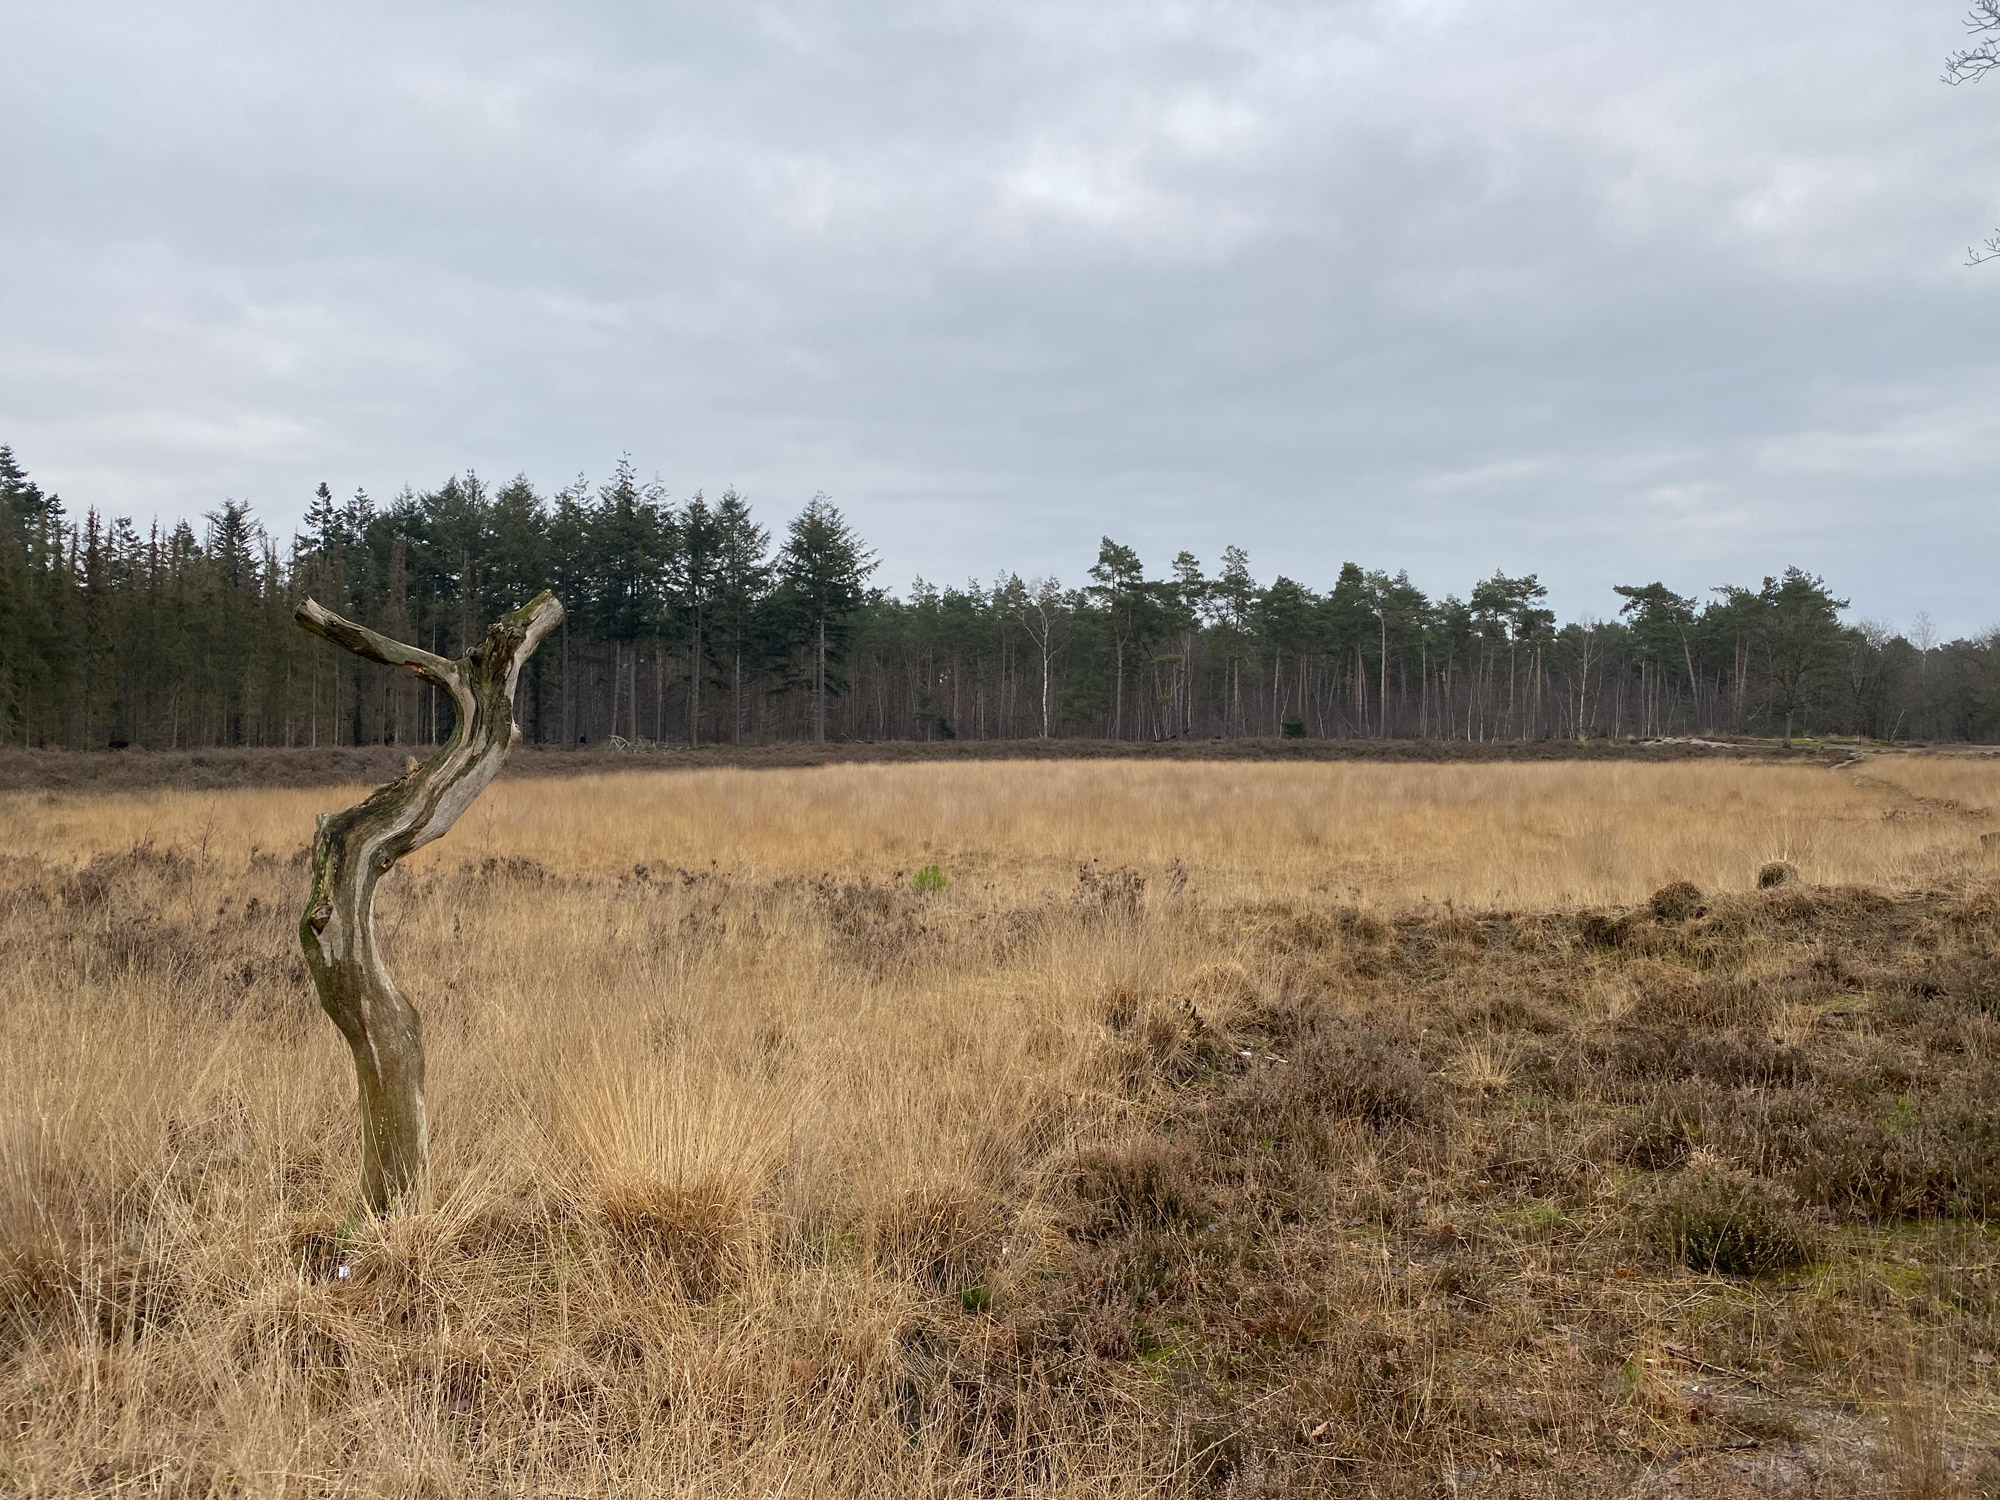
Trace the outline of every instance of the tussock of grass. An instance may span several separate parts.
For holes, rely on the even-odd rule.
[[[2000,1204],[2000,910],[1974,822],[1957,813],[1884,823],[1883,788],[1775,768],[1658,767],[1659,781],[1536,782],[1543,768],[1443,767],[1345,790],[1317,767],[1103,767],[1051,790],[1049,768],[870,768],[751,779],[685,774],[658,808],[649,778],[533,786],[386,888],[380,910],[392,962],[428,1018],[439,1202],[388,1223],[355,1216],[351,1069],[294,967],[299,872],[278,830],[311,827],[293,793],[36,802],[0,885],[0,1492],[186,1494],[1618,1494],[1667,1469],[1700,1494],[1814,1472],[1825,1493],[1970,1483],[1995,1432],[2000,1259],[1985,1223]],[[1510,824],[1578,840],[1576,880],[1551,853],[1516,886],[1590,890],[1589,903],[1446,907],[1453,890],[1502,878],[1479,839]],[[1926,873],[1925,892],[1827,883],[1851,854],[1853,870]],[[1808,846],[1801,882],[1751,890],[1761,859]],[[1380,896],[1364,905],[1340,886],[1353,862],[1381,861]],[[1742,811],[1758,787],[1780,801],[1789,846]],[[1471,871],[1432,886],[1455,838]],[[1521,805],[1488,814],[1470,800],[1513,788]],[[1449,771],[1527,780],[1414,784]],[[935,862],[952,880],[923,892],[911,874]]]

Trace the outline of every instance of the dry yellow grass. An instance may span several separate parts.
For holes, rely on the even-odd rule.
[[[884,879],[931,862],[1015,893],[1067,886],[1087,859],[1162,871],[1177,859],[1233,896],[1320,893],[1390,911],[1421,902],[1528,909],[1637,901],[1672,878],[1714,889],[1746,888],[1764,861],[1790,859],[1811,883],[1903,886],[1931,883],[1979,856],[1978,834],[2000,826],[2000,760],[1894,756],[1845,773],[1798,765],[1736,762],[1314,765],[1112,762],[861,765],[798,770],[664,772],[498,783],[446,842],[418,856],[411,868],[435,870],[491,858],[531,858],[560,873],[604,875],[633,868],[719,868],[758,878],[827,872]],[[148,841],[228,860],[300,847],[316,812],[355,800],[353,790],[122,794],[77,799],[24,793],[0,799],[0,816],[20,847],[71,860]]]
[[[1079,1157],[1149,1126],[1191,1023],[1204,1035],[1332,977],[1342,908],[1546,908],[1637,901],[1672,878],[1741,891],[1766,859],[1792,859],[1813,883],[1910,887],[1988,879],[1992,765],[1827,771],[1723,764],[1395,767],[1092,763],[708,772],[497,784],[451,836],[388,883],[380,907],[391,963],[428,1020],[438,1206],[384,1225],[353,1218],[352,1070],[294,963],[300,849],[315,812],[351,799],[338,791],[9,797],[0,806],[0,1290],[0,1493],[266,1495],[1170,1493],[1212,1482],[1155,1359],[1066,1353],[981,1310],[1029,1304],[1078,1246],[1068,1204]],[[1437,1071],[1480,1097],[1504,1098],[1531,1061],[1512,1034],[1466,1032]],[[1393,1196],[1400,1167],[1365,1141],[1349,1166]],[[953,885],[927,897],[907,877],[935,862]]]

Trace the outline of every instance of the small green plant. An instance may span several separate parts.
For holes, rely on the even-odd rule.
[[[1306,724],[1302,717],[1290,716],[1283,719],[1281,723],[1281,733],[1283,738],[1290,739],[1298,739],[1306,737]]]
[[[345,1280],[351,1275],[351,1261],[354,1251],[354,1243],[364,1225],[364,1218],[359,1210],[351,1211],[337,1227],[333,1236],[333,1256],[330,1271],[335,1280]]]
[[[1563,1225],[1564,1218],[1561,1208],[1554,1202],[1540,1201],[1498,1216],[1500,1222],[1526,1235],[1546,1238]]]
[[[921,894],[932,894],[941,893],[949,887],[950,881],[938,864],[932,863],[921,868],[912,878],[912,889]]]

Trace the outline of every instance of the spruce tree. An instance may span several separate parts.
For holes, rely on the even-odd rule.
[[[698,491],[672,519],[675,547],[670,561],[669,590],[687,650],[689,691],[688,708],[688,733],[690,747],[699,745],[701,688],[710,647],[709,632],[710,617],[720,585],[724,541],[721,526],[702,494]]]
[[[878,566],[873,554],[863,546],[828,496],[817,493],[790,525],[776,566],[782,600],[791,618],[804,628],[813,664],[813,739],[822,742],[826,739],[829,669],[843,661],[850,636],[850,621],[866,599],[865,582]]]
[[[715,525],[718,536],[716,578],[711,630],[719,653],[726,653],[731,672],[732,694],[732,742],[740,742],[743,730],[744,668],[748,657],[754,664],[763,635],[759,628],[772,579],[768,533],[754,522],[748,503],[731,487],[720,497],[715,510]]]

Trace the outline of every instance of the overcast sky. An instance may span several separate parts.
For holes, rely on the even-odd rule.
[[[622,451],[677,496],[736,484],[773,526],[825,489],[882,554],[884,583],[1051,572],[1076,583],[1107,532],[1162,572],[1174,551],[1247,547],[1255,573],[1325,585],[1345,558],[1459,593],[1492,570],[1539,571],[1565,617],[1613,611],[1612,583],[1661,579],[1689,593],[1801,564],[1853,598],[1854,614],[1966,633],[2000,621],[1999,265],[1968,270],[1965,247],[2000,225],[2000,81],[1952,90],[1936,81],[1966,0],[1425,0],[850,4],[48,3],[0,0],[0,440],[75,510],[194,517],[231,495],[287,534],[318,481],[384,498],[466,468],[555,488],[580,471],[601,479]]]

